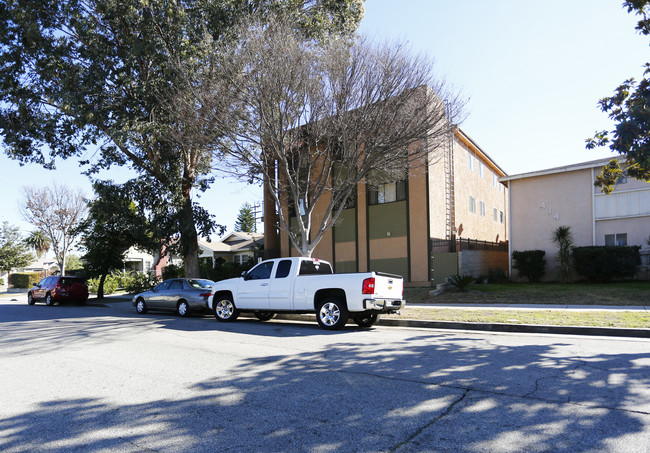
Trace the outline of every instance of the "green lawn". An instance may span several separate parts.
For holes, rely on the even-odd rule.
[[[546,283],[537,283],[473,284],[467,292],[451,290],[439,296],[429,296],[429,288],[405,288],[404,295],[408,305],[401,313],[401,319],[410,319],[465,322],[573,326],[588,326],[638,328],[650,328],[650,311],[633,312],[629,311],[615,312],[599,310],[577,312],[566,310],[537,310],[533,311],[515,310],[473,310],[461,309],[411,308],[408,304],[423,303],[434,305],[473,304],[526,304],[630,306],[650,305],[650,282],[620,282],[622,283],[599,284],[580,283],[570,284]]]
[[[617,312],[596,310],[587,312],[583,311],[578,312],[565,310],[537,310],[533,311],[513,310],[478,310],[411,308],[407,307],[401,311],[401,316],[395,315],[385,315],[386,318],[460,322],[493,323],[562,326],[586,326],[632,328],[650,328],[650,311],[643,311],[637,312],[625,311]]]
[[[650,282],[636,282],[628,282],[601,284],[577,283],[572,284],[540,283],[473,284],[467,292],[458,292],[453,289],[439,296],[429,296],[429,288],[406,288],[404,296],[408,303],[457,304],[540,304],[565,305],[650,305]]]

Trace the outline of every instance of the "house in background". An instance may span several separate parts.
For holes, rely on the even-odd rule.
[[[560,225],[570,226],[576,246],[637,245],[642,247],[642,273],[647,278],[650,248],[646,243],[650,233],[650,183],[624,177],[619,180],[613,193],[605,195],[594,183],[596,177],[611,159],[602,159],[593,161],[522,174],[502,177],[501,181],[507,183],[510,193],[510,226],[510,252],[539,249],[546,252],[546,269],[545,280],[557,280],[557,248],[551,238],[553,231]]]
[[[508,190],[499,180],[506,173],[463,131],[457,127],[440,149],[431,149],[425,166],[408,169],[408,176],[403,180],[373,187],[362,183],[358,185],[352,206],[342,212],[336,226],[329,231],[315,249],[313,256],[332,262],[336,272],[382,271],[402,275],[410,286],[426,286],[444,282],[449,275],[459,273],[486,274],[489,268],[507,269],[508,258],[505,243],[509,237],[506,226]],[[296,250],[292,248],[286,232],[279,230],[273,198],[265,184],[265,236],[267,257],[297,255]],[[473,257],[466,253],[464,261],[458,249],[459,245],[469,251],[476,251]]]
[[[221,240],[217,242],[208,242],[204,240],[199,240],[199,244],[201,251],[200,258],[212,258],[214,264],[214,260],[220,257],[225,259],[226,262],[230,262],[238,264],[244,264],[251,260],[256,261],[264,247],[264,234],[259,233],[239,232],[233,232],[228,234]]]

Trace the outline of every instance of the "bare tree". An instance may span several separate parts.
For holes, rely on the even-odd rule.
[[[87,209],[87,205],[84,195],[80,190],[74,191],[67,186],[54,184],[50,187],[39,188],[23,186],[23,200],[19,205],[19,209],[24,219],[43,232],[51,244],[62,275],[65,275],[66,256],[75,244],[78,234],[74,229],[85,216]]]
[[[277,206],[280,227],[288,233],[292,245],[304,256],[309,256],[327,231],[332,227],[361,181],[379,184],[405,179],[409,170],[437,159],[445,139],[458,121],[464,102],[432,75],[432,61],[424,55],[414,55],[405,44],[379,43],[360,37],[348,39],[335,38],[323,43],[307,40],[289,24],[277,19],[264,26],[249,25],[248,39],[233,51],[237,77],[232,78],[241,97],[241,108],[232,111],[230,118],[236,126],[230,129],[230,160],[233,171],[250,179],[261,179],[268,186]],[[294,228],[289,219],[295,215]]]

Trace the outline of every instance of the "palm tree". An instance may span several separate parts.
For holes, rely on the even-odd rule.
[[[50,249],[50,243],[49,239],[45,236],[43,232],[39,230],[36,230],[31,232],[29,236],[25,239],[25,243],[27,243],[36,253],[38,259],[41,259],[43,255],[47,253]]]
[[[559,277],[561,282],[566,283],[570,281],[571,277],[571,269],[572,249],[574,245],[574,240],[569,226],[560,226],[554,230],[552,237],[553,242],[558,246],[558,253],[557,255],[559,263],[558,270]]]

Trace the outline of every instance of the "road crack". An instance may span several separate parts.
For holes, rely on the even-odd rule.
[[[457,405],[464,400],[470,391],[470,389],[465,389],[462,395],[454,401],[439,415],[433,419],[433,420],[417,429],[413,434],[403,441],[388,450],[391,453],[395,452],[402,447],[407,444],[420,435],[426,430],[448,415],[453,409]]]

